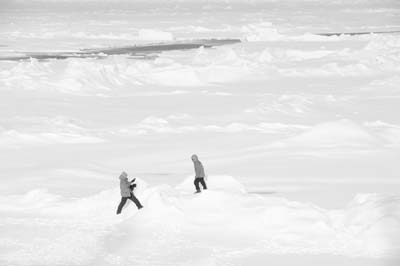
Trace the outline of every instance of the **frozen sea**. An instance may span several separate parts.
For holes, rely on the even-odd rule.
[[[98,266],[163,265],[221,266],[258,265],[400,265],[400,239],[400,2],[395,0],[367,0],[199,1],[143,1],[5,0],[0,3],[0,189],[0,265],[94,265]],[[131,203],[116,217],[115,210],[120,199],[118,175],[123,170],[139,180],[137,195],[145,207],[139,213]],[[213,40],[235,39],[241,42],[164,51],[157,49],[139,53],[126,52],[109,55],[106,51],[135,46],[195,43]],[[189,157],[195,152],[205,166],[210,190],[193,197],[193,165]]]

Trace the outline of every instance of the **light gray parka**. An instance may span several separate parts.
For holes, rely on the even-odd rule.
[[[127,176],[123,175],[120,175],[119,180],[120,178],[120,186],[121,196],[124,197],[129,197],[131,196],[130,183],[128,180]]]
[[[199,160],[197,156],[198,155],[193,155],[192,158],[193,164],[194,162],[195,174],[195,178],[203,178],[205,177],[205,173],[204,168],[202,164]]]

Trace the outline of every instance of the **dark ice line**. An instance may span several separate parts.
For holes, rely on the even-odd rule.
[[[391,31],[374,31],[356,32],[342,32],[324,33],[318,33],[315,35],[326,36],[328,37],[333,36],[342,36],[340,35],[349,36],[363,35],[376,34],[387,34],[400,33],[400,30],[395,30]]]
[[[76,58],[93,58],[100,59],[112,55],[128,55],[134,58],[149,59],[153,59],[155,54],[159,54],[165,51],[173,51],[182,50],[197,49],[201,47],[210,48],[217,46],[240,43],[241,39],[204,39],[200,40],[186,41],[170,43],[164,43],[141,45],[134,45],[130,46],[92,49],[85,49],[75,52],[49,53],[44,52],[42,53],[25,53],[19,56],[14,56],[0,57],[0,60],[16,61],[23,60],[28,60],[32,58],[39,60]]]

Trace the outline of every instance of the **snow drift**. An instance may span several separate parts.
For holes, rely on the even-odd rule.
[[[146,207],[139,212],[132,203],[127,205],[120,216],[115,216],[115,209],[119,199],[119,189],[114,189],[81,199],[70,200],[39,190],[33,191],[23,195],[0,197],[1,226],[2,236],[0,261],[8,265],[54,265],[58,263],[73,265],[165,265],[165,260],[179,266],[196,261],[204,265],[224,264],[237,265],[236,259],[245,257],[255,253],[262,254],[332,254],[353,257],[379,258],[394,256],[400,249],[400,198],[373,194],[358,195],[344,210],[327,210],[309,203],[296,202],[273,196],[261,196],[247,193],[243,185],[230,176],[210,176],[207,181],[211,189],[200,194],[193,195],[192,178],[188,178],[175,187],[165,185],[149,187],[139,179],[137,195]]]

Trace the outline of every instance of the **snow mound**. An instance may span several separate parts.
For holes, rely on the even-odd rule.
[[[207,184],[215,190],[224,191],[235,193],[245,193],[246,191],[243,185],[231,176],[220,175],[218,176],[214,176],[206,179]],[[176,186],[176,189],[187,191],[193,191],[194,183],[193,185],[194,179],[193,177],[187,177],[183,182]]]
[[[5,128],[0,128],[0,146],[13,147],[18,147],[24,145],[53,144],[66,143],[70,144],[83,143],[97,143],[105,141],[101,137],[97,136],[90,130],[84,127],[82,122],[65,116],[59,116],[52,118],[40,116],[21,117],[17,116],[3,120],[5,124]],[[10,125],[12,121],[13,126]]]
[[[275,41],[280,40],[284,37],[283,35],[279,33],[277,29],[273,27],[273,24],[269,22],[264,22],[262,23],[250,24],[242,27],[241,31],[245,34],[245,40],[252,42],[257,41]]]
[[[173,87],[187,87],[207,85],[198,77],[197,71],[194,68],[180,65],[173,66],[165,67],[157,69],[146,78],[146,82],[151,84],[168,86]]]
[[[138,179],[138,189],[135,193],[145,207],[140,211],[131,203],[127,204],[121,215],[115,216],[115,210],[120,198],[118,187],[113,189],[80,199],[68,199],[53,195],[45,191],[32,191],[25,195],[5,196],[0,197],[0,212],[3,231],[1,244],[5,251],[0,256],[0,261],[13,265],[52,265],[56,264],[81,265],[107,265],[165,265],[166,261],[184,265],[193,261],[215,260],[224,265],[231,254],[244,258],[255,252],[262,254],[332,254],[352,257],[379,258],[397,254],[400,248],[400,197],[369,194],[357,195],[347,208],[340,210],[327,210],[312,204],[292,201],[272,196],[267,197],[246,193],[243,186],[231,176],[210,176],[207,181],[209,189],[199,194],[194,194],[193,178],[188,178],[175,187],[164,185],[149,188],[142,180]],[[18,230],[7,230],[18,224]]]
[[[359,235],[359,240],[365,242],[365,249],[372,254],[379,254],[384,249],[393,253],[393,249],[400,246],[400,231],[398,227],[400,220],[400,206],[398,205],[400,198],[396,196],[385,196],[374,194],[359,194],[354,198],[345,211],[345,216],[344,223],[352,233]],[[370,221],[367,223],[364,221]]]
[[[50,193],[46,190],[42,189],[35,189],[23,195],[3,196],[0,197],[0,211],[30,211],[39,209],[50,206],[57,203],[61,200],[61,197]],[[14,203],[10,205],[4,203],[9,201]]]
[[[282,145],[312,147],[330,148],[331,147],[365,147],[379,144],[379,140],[370,133],[363,127],[349,120],[344,119],[342,120],[329,122],[318,124],[310,129],[299,135],[289,139],[285,142],[278,145]]]
[[[143,256],[152,256],[154,265],[177,257],[185,260],[185,254],[190,254],[195,247],[201,247],[207,256],[215,255],[212,250],[218,250],[222,253],[248,249],[270,254],[294,253],[299,254],[340,254],[345,256],[380,257],[392,254],[400,247],[395,237],[400,235],[400,199],[396,197],[387,197],[371,195],[358,195],[345,210],[329,211],[308,203],[295,202],[277,197],[264,197],[247,194],[238,181],[228,176],[213,176],[208,179],[209,190],[193,195],[185,192],[194,190],[191,177],[175,188],[168,186],[160,186],[142,195],[146,208],[137,215],[127,218],[117,232],[128,232],[136,237],[123,236],[123,240],[127,246],[145,245],[147,248],[141,250]],[[114,255],[125,259],[126,263],[133,262],[134,258],[129,256],[129,250],[119,250]],[[170,246],[167,252],[160,251],[164,245]],[[113,241],[120,242],[122,237],[116,237]]]

